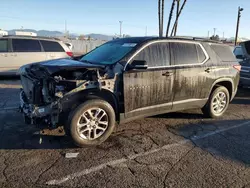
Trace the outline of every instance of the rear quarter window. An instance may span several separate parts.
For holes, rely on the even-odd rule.
[[[6,40],[0,40],[0,52],[8,52],[8,40],[4,39]]]
[[[212,49],[218,56],[222,61],[228,61],[228,62],[232,61],[236,61],[236,59],[232,51],[229,46],[225,45],[211,44],[211,47]]]
[[[40,40],[42,41],[40,41],[43,47],[45,52],[64,52],[64,49],[62,47],[58,42],[50,41]]]

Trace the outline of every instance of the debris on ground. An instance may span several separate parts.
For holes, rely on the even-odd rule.
[[[65,158],[76,158],[77,157],[79,153],[66,153],[65,156]]]

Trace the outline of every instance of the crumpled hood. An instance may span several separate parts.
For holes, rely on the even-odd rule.
[[[64,70],[72,70],[80,68],[97,68],[95,69],[105,68],[105,66],[103,65],[92,64],[78,61],[70,59],[54,59],[56,60],[51,60],[35,63],[22,66],[19,70],[20,74],[24,73],[27,68],[31,68],[35,66],[38,67],[42,67],[46,69],[49,74],[52,74],[59,71]]]

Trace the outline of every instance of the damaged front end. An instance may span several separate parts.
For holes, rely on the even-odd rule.
[[[70,100],[71,96],[81,91],[91,89],[95,89],[99,90],[104,89],[108,90],[113,93],[116,93],[118,80],[118,74],[122,72],[123,67],[119,64],[112,68],[107,66],[91,64],[67,59],[59,59],[50,61],[32,64],[21,67],[19,71],[23,88],[20,93],[20,109],[24,115],[26,123],[37,124],[46,124],[54,128],[56,128],[59,122],[61,113],[67,108],[65,104]]]

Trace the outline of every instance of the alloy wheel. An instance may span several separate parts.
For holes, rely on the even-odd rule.
[[[108,116],[106,112],[103,109],[99,108],[91,108],[87,110],[83,112],[83,113],[80,117],[77,124],[77,131],[81,138],[87,140],[94,140],[103,135],[106,130],[108,127]]]

